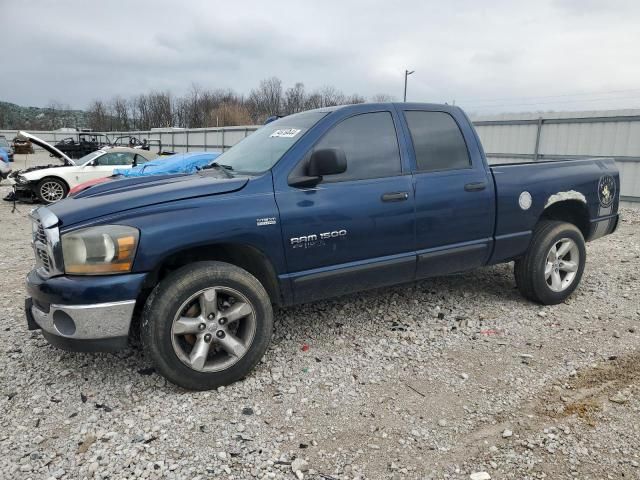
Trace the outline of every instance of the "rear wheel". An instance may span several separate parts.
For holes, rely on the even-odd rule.
[[[525,256],[515,262],[514,272],[517,285],[522,295],[529,299],[544,304],[557,304],[569,297],[579,284],[584,270],[586,258],[586,251],[584,239],[579,229],[574,225],[568,223],[556,221],[541,221],[535,229],[529,249]]]
[[[269,345],[273,326],[273,315],[270,300],[265,290],[258,280],[246,271],[230,264],[219,262],[198,262],[182,268],[171,274],[157,286],[147,302],[143,313],[141,335],[144,347],[159,372],[172,382],[187,389],[206,390],[237,381],[247,375],[261,359]]]
[[[41,201],[46,204],[50,204],[60,200],[66,197],[68,193],[68,188],[65,182],[59,178],[51,177],[46,177],[39,182],[36,188],[36,194]]]

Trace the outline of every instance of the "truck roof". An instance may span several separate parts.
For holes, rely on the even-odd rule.
[[[374,103],[354,104],[350,104],[317,108],[309,111],[326,112],[331,112],[344,109],[352,109],[361,108],[364,106],[371,108],[382,107],[387,108],[391,106],[416,108],[425,109],[423,108],[432,109],[436,109],[446,111],[450,111],[454,109],[458,109],[459,107],[447,104],[443,104],[422,102],[386,102],[384,103]]]

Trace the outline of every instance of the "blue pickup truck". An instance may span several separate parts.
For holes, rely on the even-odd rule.
[[[579,285],[586,261],[585,242],[614,232],[618,224],[619,174],[612,159],[573,160],[489,166],[474,128],[462,109],[444,105],[403,103],[355,105],[315,110],[284,117],[264,126],[197,173],[136,178],[94,186],[76,196],[32,212],[35,267],[27,276],[26,315],[29,329],[40,329],[49,343],[66,349],[88,351],[124,349],[132,338],[138,338],[158,371],[173,383],[189,389],[209,389],[238,380],[253,370],[269,346],[273,324],[273,308],[464,271],[487,265],[515,261],[515,283],[525,298],[544,304],[562,303]]]

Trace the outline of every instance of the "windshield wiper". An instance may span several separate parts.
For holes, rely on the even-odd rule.
[[[215,168],[225,173],[225,174],[228,178],[232,178],[234,176],[229,172],[234,169],[231,166],[218,164],[217,162],[213,162],[205,166],[199,168],[199,171],[201,171]]]

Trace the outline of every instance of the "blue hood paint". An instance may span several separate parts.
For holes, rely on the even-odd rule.
[[[193,198],[232,192],[242,189],[248,183],[249,177],[225,178],[220,178],[215,170],[209,170],[203,173],[188,175],[182,174],[132,178],[119,180],[97,185],[81,193],[75,197],[65,199],[50,206],[49,209],[63,222],[63,226],[68,226],[87,221],[92,219],[142,207]]]

